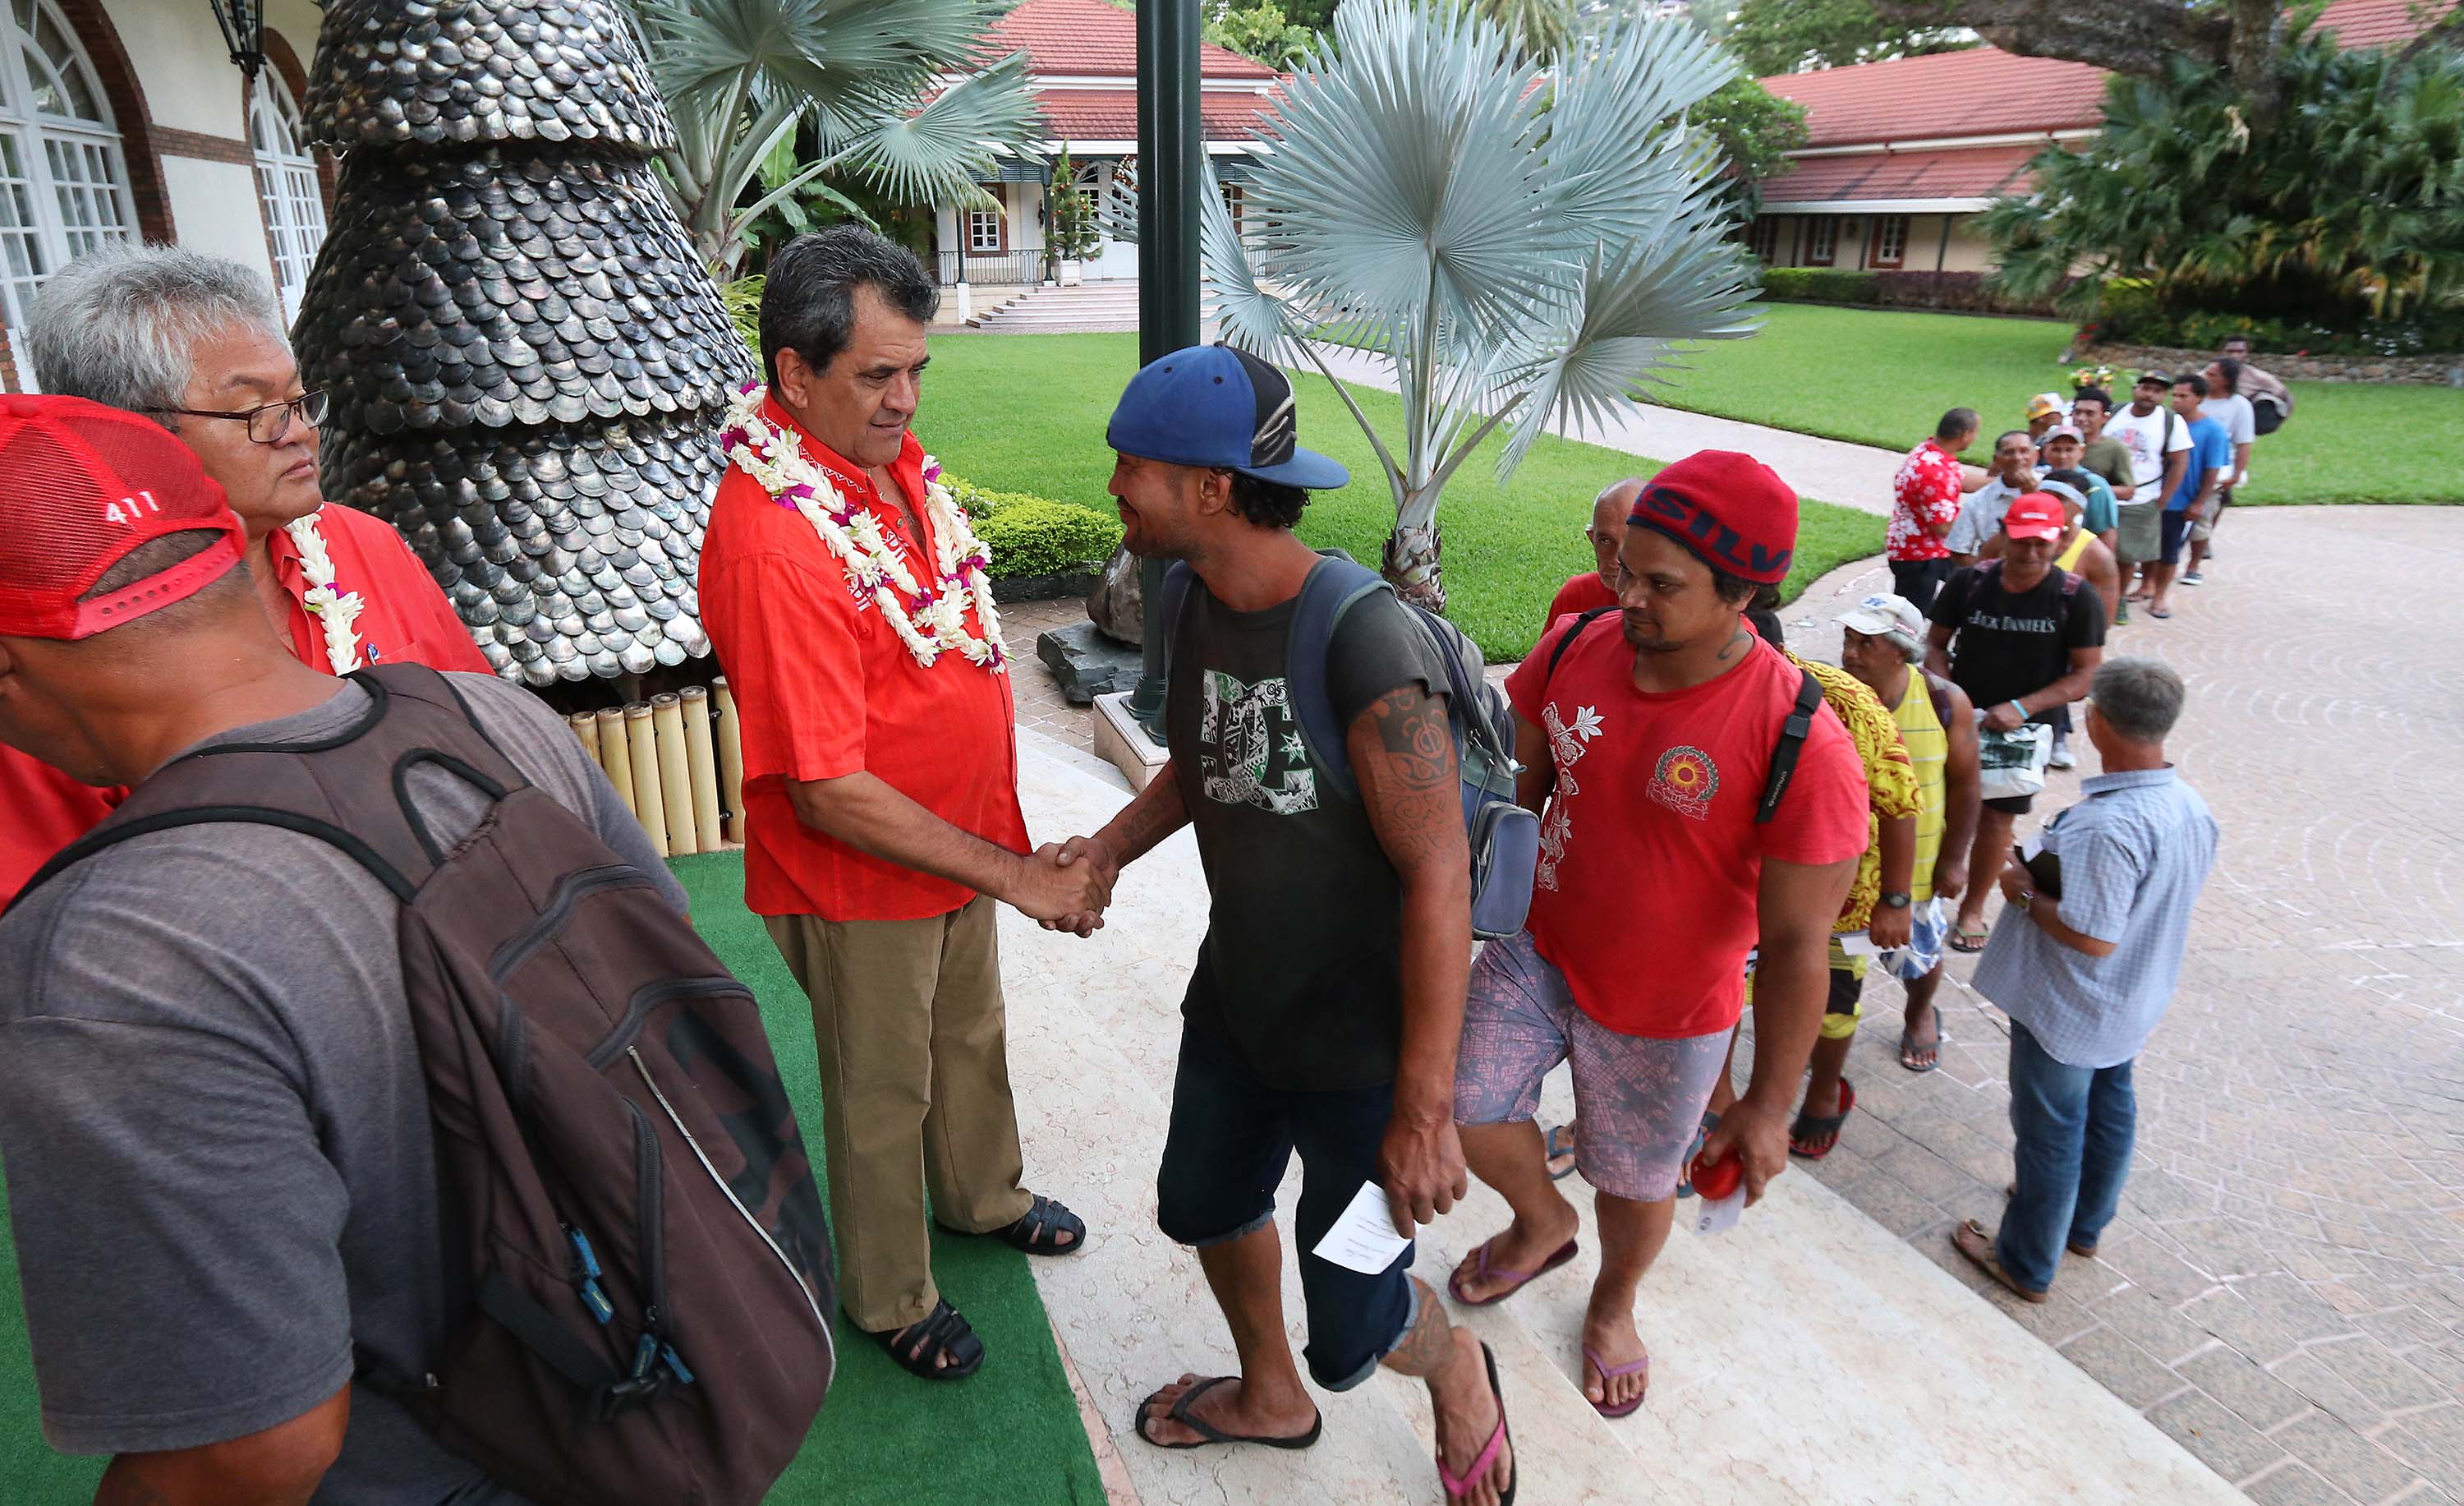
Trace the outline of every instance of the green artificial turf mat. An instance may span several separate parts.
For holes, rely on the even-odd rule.
[[[935,1229],[934,1268],[944,1294],[976,1326],[989,1351],[984,1369],[966,1381],[934,1384],[907,1375],[870,1340],[839,1317],[835,1330],[840,1367],[831,1394],[803,1450],[766,1499],[774,1506],[863,1506],[867,1503],[1048,1506],[1099,1506],[1105,1493],[1024,1255],[994,1241],[947,1235]],[[726,963],[759,998],[781,1070],[821,1175],[819,1131],[822,1120],[811,1024],[804,998],[742,899],[742,864],[736,853],[677,859],[672,866],[691,893],[694,923]],[[0,1500],[62,1503],[91,1498],[104,1460],[55,1454],[43,1442],[12,1241],[0,1238]],[[143,1343],[143,1334],[92,1335],[96,1342]]]

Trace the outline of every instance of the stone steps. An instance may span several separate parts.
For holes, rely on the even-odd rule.
[[[1581,1316],[1597,1259],[1592,1195],[1578,1176],[1561,1184],[1584,1221],[1579,1258],[1497,1307],[1456,1312],[1496,1353],[1523,1472],[1519,1499],[1529,1502],[1923,1502],[2239,1501],[2229,1486],[2050,1347],[1802,1171],[1784,1178],[1735,1231],[1703,1238],[1682,1223],[1645,1285],[1637,1318],[1656,1358],[1646,1407],[1614,1424],[1595,1415],[1579,1392]],[[1114,1453],[1138,1500],[1152,1505],[1439,1502],[1425,1390],[1386,1371],[1345,1395],[1318,1395],[1326,1434],[1313,1450],[1154,1450],[1132,1430],[1139,1399],[1181,1373],[1229,1370],[1232,1348],[1196,1259],[1155,1230],[1154,1185],[1177,1062],[1179,998],[1205,924],[1204,884],[1191,836],[1181,831],[1124,875],[1105,929],[1086,940],[1047,933],[1007,910],[1000,920],[1012,1062],[1031,1185],[1067,1200],[1093,1231],[1086,1254],[1034,1266],[1055,1329],[1102,1422],[1098,1451]],[[1035,841],[1095,830],[1130,797],[1111,767],[1042,735],[1021,731],[1021,790]],[[1476,1182],[1466,1202],[1421,1234],[1415,1273],[1439,1288],[1456,1262],[1507,1221],[1503,1200]],[[1287,1221],[1285,1315],[1296,1351],[1306,1334]],[[1562,1071],[1545,1088],[1542,1118],[1561,1121],[1573,1109]],[[1288,1211],[1297,1196],[1297,1166],[1278,1201]]]
[[[1038,287],[969,321],[971,327],[993,333],[1045,333],[1135,330],[1138,326],[1138,297],[1135,283]]]

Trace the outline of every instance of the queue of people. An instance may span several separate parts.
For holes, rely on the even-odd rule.
[[[827,1385],[830,1304],[920,1382],[954,1384],[1000,1362],[934,1281],[929,1222],[1052,1259],[1081,1252],[1091,1230],[1027,1174],[1009,1077],[995,904],[1087,937],[1142,855],[1191,827],[1210,891],[1156,1170],[1157,1226],[1195,1253],[1232,1337],[1236,1373],[1155,1378],[1133,1429],[1155,1448],[1311,1447],[1330,1424],[1312,1399],[1392,1369],[1428,1387],[1444,1500],[1511,1503],[1520,1474],[1498,1365],[1453,1308],[1498,1304],[1573,1259],[1584,1234],[1558,1175],[1591,1185],[1600,1268],[1569,1353],[1602,1417],[1645,1405],[1652,1363],[1636,1303],[1694,1176],[1732,1166],[1749,1207],[1796,1158],[1827,1155],[1856,1102],[1845,1067],[1869,969],[1903,983],[1902,1067],[1939,1066],[1942,952],[1985,950],[1976,986],[2011,1014],[2018,1182],[1999,1231],[1964,1227],[1959,1248],[2026,1296],[2052,1284],[2058,1242],[2092,1251],[2128,1167],[2130,1063],[2169,998],[2215,829],[2163,756],[2185,691],[2160,663],[2101,657],[2140,481],[2100,411],[2002,436],[1991,498],[1960,490],[1976,414],[1955,410],[1905,472],[1888,592],[1844,612],[1840,667],[1797,658],[1754,631],[1794,558],[1796,494],[1749,455],[1707,451],[1600,492],[1588,529],[1597,567],[1566,583],[1537,647],[1509,675],[1518,802],[1538,819],[1529,922],[1474,951],[1456,694],[1441,637],[1390,590],[1369,589],[1313,638],[1292,626],[1329,561],[1292,531],[1344,467],[1300,445],[1296,396],[1279,368],[1220,345],[1168,354],[1133,378],[1107,431],[1128,548],[1188,566],[1172,633],[1167,767],[1099,831],[1031,849],[1019,803],[1012,694],[981,548],[915,436],[935,284],[908,252],[844,225],[796,239],[771,262],[760,313],[763,375],[728,411],[699,595],[743,720],[747,898],[810,1004],[823,1088],[827,1218],[748,998],[685,927],[683,892],[561,721],[480,667],[406,550],[317,498],[315,418],[260,279],[180,252],[112,253],[47,286],[34,326],[45,374],[85,372],[79,395],[0,398],[0,775],[35,791],[0,818],[16,900],[0,919],[0,1136],[48,1439],[102,1454],[123,1496],[401,1503],[652,1498],[661,1468],[783,1466]],[[2056,722],[2081,695],[2102,774],[2023,852],[2011,835],[2042,786]],[[1414,1274],[1412,1236],[1463,1198],[1478,1175],[1513,1213],[1441,1283]],[[1364,1183],[1382,1193],[1400,1249],[1366,1272],[1319,1252]],[[1276,1187],[1296,1150],[1304,1353],[1285,1336]],[[1534,1120],[1543,1077],[1570,1065],[1580,1123],[1547,1137]],[[669,1286],[666,1270],[728,1270],[724,1292]],[[557,1033],[564,998],[605,1005],[589,1030]],[[1755,1030],[1742,1092],[1728,1058],[1745,1009]],[[740,1213],[662,1238],[697,1207]],[[526,868],[498,839],[543,832]]]

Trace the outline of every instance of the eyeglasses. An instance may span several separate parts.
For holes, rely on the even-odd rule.
[[[331,408],[327,392],[318,388],[290,399],[264,404],[245,410],[226,411],[169,407],[144,409],[145,412],[218,418],[245,422],[251,441],[263,445],[278,444],[288,433],[294,415],[312,429],[320,426]]]

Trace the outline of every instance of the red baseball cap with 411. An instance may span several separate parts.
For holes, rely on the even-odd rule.
[[[192,596],[240,564],[246,534],[220,486],[205,475],[196,456],[174,435],[147,418],[82,399],[57,396],[0,395],[0,635],[66,640],[83,639]],[[104,575],[144,543],[187,531],[217,535],[202,551],[106,595],[84,599]]]

